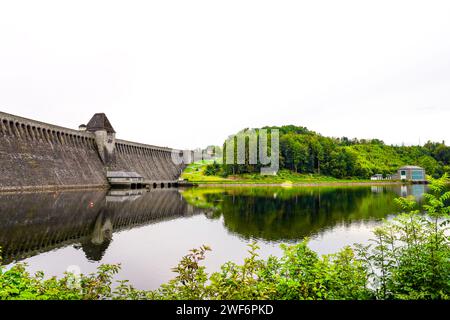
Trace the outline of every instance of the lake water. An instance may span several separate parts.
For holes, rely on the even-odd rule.
[[[188,250],[207,244],[214,250],[208,253],[205,263],[208,271],[215,271],[226,261],[242,262],[247,252],[247,243],[258,241],[261,257],[281,254],[280,243],[296,243],[308,236],[312,250],[323,254],[335,252],[344,246],[356,243],[366,243],[371,236],[371,230],[385,218],[389,219],[398,211],[394,202],[395,197],[413,195],[420,201],[425,189],[424,185],[401,186],[388,186],[283,188],[279,187],[259,188],[222,188],[156,189],[148,191],[81,191],[47,193],[0,194],[0,245],[2,249],[3,265],[10,266],[19,261],[26,262],[31,272],[42,270],[49,275],[62,275],[65,270],[80,270],[83,274],[92,272],[102,263],[121,263],[122,269],[116,279],[128,279],[138,289],[154,289],[174,276],[171,270]]]

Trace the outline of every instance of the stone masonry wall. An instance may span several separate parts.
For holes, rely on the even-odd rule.
[[[97,133],[74,130],[19,117],[0,112],[0,191],[32,190],[41,189],[58,189],[96,187],[108,187],[106,171],[111,170],[136,172],[142,175],[147,181],[158,182],[176,181],[184,168],[184,164],[174,164],[171,158],[172,149],[142,144],[121,140],[113,140],[113,150],[106,150],[114,156],[100,157],[98,137]]]
[[[185,167],[185,164],[175,164],[172,160],[172,149],[147,145],[121,140],[116,140],[115,156],[116,160],[116,169],[126,171],[134,171],[145,177],[146,180],[151,181],[176,181]]]
[[[11,190],[48,189],[107,186],[107,182],[103,164],[98,154],[94,138],[94,134],[60,127],[14,116],[0,112],[0,191]]]

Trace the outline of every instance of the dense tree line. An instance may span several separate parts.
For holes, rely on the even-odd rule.
[[[396,173],[399,167],[406,165],[417,165],[423,167],[429,175],[436,177],[441,175],[445,172],[450,172],[450,147],[443,142],[428,142],[423,146],[401,146],[387,145],[379,139],[350,139],[346,137],[336,138],[323,136],[304,127],[290,125],[279,127],[264,127],[269,133],[269,154],[270,152],[270,132],[274,129],[279,130],[280,144],[279,149],[280,169],[287,169],[298,173],[321,174],[339,178],[368,178],[372,175],[379,173],[385,175]],[[210,175],[220,174],[225,176],[230,174],[253,173],[259,172],[262,166],[258,158],[257,164],[249,160],[249,130],[245,129],[230,138],[224,143],[223,152],[223,165],[214,164],[208,167],[206,173]],[[245,156],[245,163],[239,163],[237,141],[242,138],[246,141]],[[234,141],[234,162],[227,159],[227,147],[232,138]],[[259,144],[257,144],[257,153],[259,156]],[[259,136],[259,129],[254,130]]]

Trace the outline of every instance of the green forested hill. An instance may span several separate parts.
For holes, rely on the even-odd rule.
[[[386,145],[383,141],[376,139],[350,139],[346,137],[339,138],[323,136],[304,127],[291,125],[279,127],[263,127],[269,130],[278,129],[280,134],[280,169],[287,169],[295,172],[320,174],[340,178],[359,178],[366,179],[375,174],[380,173],[385,175],[396,173],[399,167],[406,165],[417,165],[425,168],[428,174],[436,177],[450,171],[450,148],[443,143],[428,142],[423,146],[400,146]],[[220,168],[216,165],[214,170],[210,170],[212,174],[220,174],[225,175],[258,172],[261,165],[239,164],[233,164],[224,165]],[[238,135],[246,135],[249,129],[245,129],[230,138],[238,139]],[[224,152],[227,147],[224,143]],[[254,129],[257,133],[260,129]]]
[[[362,177],[368,177],[373,174],[380,173],[385,175],[395,173],[400,166],[407,165],[417,165],[425,168],[427,173],[434,176],[440,176],[445,168],[436,159],[431,156],[429,151],[422,147],[413,146],[411,147],[403,147],[382,145],[362,144],[343,147],[348,152],[354,155],[355,163],[355,171]]]

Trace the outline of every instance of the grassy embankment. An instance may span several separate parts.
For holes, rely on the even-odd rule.
[[[205,174],[205,170],[208,164],[213,163],[213,160],[202,160],[190,164],[184,171],[181,177],[185,180],[196,185],[227,185],[232,184],[247,185],[256,185],[260,184],[275,185],[303,185],[328,184],[332,185],[337,184],[342,184],[377,183],[371,180],[355,179],[338,179],[333,177],[314,174],[301,174],[292,172],[288,170],[280,170],[277,175],[262,175],[258,173],[233,175],[227,177],[215,176],[209,176]],[[378,183],[388,183],[388,181],[378,181]]]

